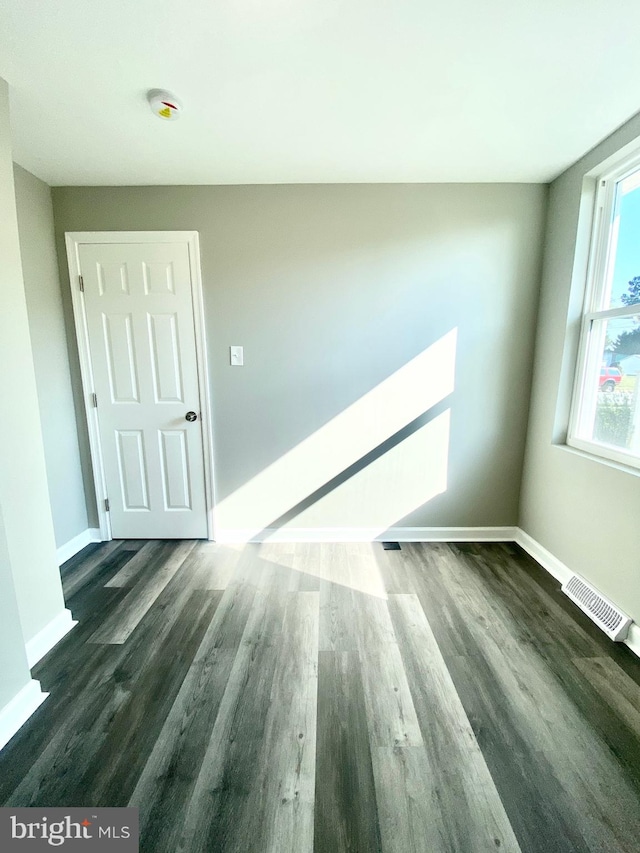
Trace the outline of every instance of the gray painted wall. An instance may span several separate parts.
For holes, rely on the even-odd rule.
[[[588,229],[584,218],[578,219],[581,209],[588,215],[590,181],[586,182],[587,196],[582,196],[586,173],[640,134],[640,116],[636,116],[557,179],[551,186],[542,289],[536,348],[535,369],[521,503],[521,527],[571,569],[583,575],[636,620],[640,621],[640,472],[631,472],[571,450],[564,445],[568,423],[571,390],[577,355],[580,316],[584,291]]]
[[[2,515],[2,510],[0,506],[0,674],[0,719],[5,706],[32,680],[28,664],[11,570]]]
[[[547,189],[542,185],[379,185],[207,187],[54,188],[53,202],[61,276],[67,281],[64,231],[197,229],[200,233],[210,368],[213,395],[216,496],[227,528],[252,528],[282,524],[283,511],[289,526],[334,527],[515,525],[525,438]],[[345,409],[455,329],[455,389],[442,401],[441,377],[451,366],[449,356],[435,347],[412,375],[401,374],[373,394],[373,403]],[[245,368],[229,367],[230,344],[245,346]],[[384,499],[384,512],[373,512],[372,494]],[[373,450],[393,432],[399,444]],[[342,485],[340,472],[354,462],[350,475]],[[444,476],[443,459],[447,464],[445,491],[436,495]],[[67,317],[71,312],[66,283],[63,287]],[[77,394],[77,355],[72,358]],[[86,460],[86,431],[82,431],[83,451]]]
[[[21,257],[47,471],[49,493],[57,546],[62,546],[87,529],[88,523],[80,459],[65,326],[55,246],[51,194],[50,187],[19,166],[14,166],[14,175]]]
[[[14,579],[2,511],[0,503],[0,738],[3,734],[2,718],[4,709],[31,680],[26,654],[24,637],[17,602]],[[18,273],[16,261],[17,253],[17,234],[15,228],[15,210],[13,198],[13,184],[11,168],[11,147],[9,113],[8,88],[4,80],[0,79],[0,224],[0,250],[3,261],[0,265],[0,283],[3,287],[7,282],[11,288],[12,280]],[[3,454],[0,458],[0,476],[3,480],[4,460],[7,450],[3,447]],[[0,290],[0,313],[5,307],[4,293]],[[5,268],[5,251],[8,252],[8,269]],[[3,384],[7,365],[3,365]],[[5,215],[9,219],[5,225]]]
[[[8,86],[0,80],[0,362],[2,366],[2,393],[0,399],[0,504],[3,513],[6,554],[11,569],[24,640],[29,641],[61,613],[64,607],[49,500],[42,437],[21,264],[15,202],[8,105]]]

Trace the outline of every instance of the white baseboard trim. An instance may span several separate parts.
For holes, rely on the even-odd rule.
[[[64,609],[37,634],[30,640],[26,644],[26,650],[29,667],[32,668],[40,660],[74,627],[78,624],[72,617],[71,613],[68,609]]]
[[[378,528],[288,528],[268,528],[257,533],[251,529],[216,529],[215,541],[220,543],[271,542],[305,543],[314,542],[360,542],[383,541],[419,542],[489,542],[514,541],[517,527],[462,527],[440,528],[418,527],[392,527],[381,532]]]
[[[636,623],[632,623],[629,629],[628,637],[623,641],[629,648],[633,652],[640,658],[640,626]]]
[[[567,566],[558,559],[531,536],[521,529],[516,528],[515,542],[519,545],[561,584],[568,580],[573,573]]]
[[[89,528],[84,531],[57,549],[57,558],[59,567],[89,544],[96,542],[101,542],[102,538],[100,530],[96,528]]]
[[[40,683],[36,680],[31,680],[0,711],[0,750],[5,746],[49,695],[41,690]]]
[[[574,572],[532,537],[520,528],[518,527],[514,541],[518,544],[561,584],[565,582]],[[623,642],[635,654],[640,657],[640,625],[632,623],[627,637]]]

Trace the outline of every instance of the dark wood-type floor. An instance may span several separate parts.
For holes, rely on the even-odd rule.
[[[50,697],[0,755],[0,803],[17,806],[139,806],[142,850],[230,853],[441,853],[592,851],[637,853],[640,849],[640,662],[625,648],[610,643],[560,592],[556,583],[514,545],[413,544],[385,552],[380,544],[223,546],[202,542],[124,542],[90,546],[62,568],[68,605],[80,623],[33,671]]]

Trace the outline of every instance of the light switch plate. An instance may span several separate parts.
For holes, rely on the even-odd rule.
[[[233,366],[243,366],[244,361],[243,352],[243,346],[230,346],[230,364]]]

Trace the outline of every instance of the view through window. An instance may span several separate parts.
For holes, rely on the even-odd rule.
[[[587,294],[572,422],[568,443],[612,459],[640,467],[640,164],[636,162],[635,167],[620,167],[613,173],[600,179],[596,204],[595,227],[592,243],[589,290]]]

